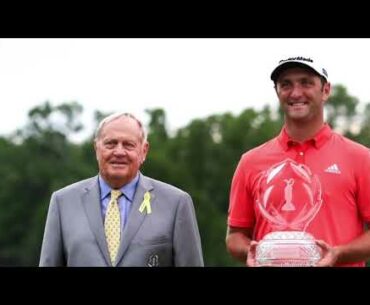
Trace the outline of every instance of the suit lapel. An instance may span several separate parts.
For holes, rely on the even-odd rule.
[[[103,220],[100,203],[100,194],[98,182],[98,178],[96,177],[92,180],[91,184],[86,187],[82,196],[82,202],[85,209],[90,227],[95,236],[99,247],[108,265],[111,265],[108,250],[105,234]]]
[[[140,205],[143,201],[145,192],[152,191],[153,187],[148,178],[141,174],[140,173],[140,177],[133,201],[132,206],[127,219],[127,224],[126,224],[121,236],[121,242],[116,261],[116,265],[119,263],[131,242],[131,241],[139,229],[143,222],[146,216],[146,210],[142,214],[139,210]],[[151,192],[151,203],[154,199],[153,195]]]

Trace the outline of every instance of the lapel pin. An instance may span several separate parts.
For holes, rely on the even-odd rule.
[[[149,192],[147,191],[144,195],[144,199],[139,208],[139,210],[142,214],[144,211],[144,209],[146,209],[146,213],[149,214],[151,214],[151,205],[150,201],[151,197]]]

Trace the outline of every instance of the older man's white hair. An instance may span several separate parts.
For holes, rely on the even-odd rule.
[[[95,140],[99,138],[101,134],[102,128],[103,130],[104,125],[119,118],[124,117],[130,118],[136,121],[138,125],[141,130],[142,137],[142,141],[147,141],[147,133],[145,128],[141,121],[135,116],[133,114],[125,112],[117,112],[119,113],[114,113],[108,116],[101,120],[95,132]]]

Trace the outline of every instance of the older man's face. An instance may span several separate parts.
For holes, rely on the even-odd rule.
[[[100,173],[106,182],[113,188],[119,188],[128,183],[135,177],[146,157],[148,151],[149,145],[143,138],[140,127],[134,119],[127,117],[121,117],[105,124],[102,129],[99,136],[95,141],[94,145]]]

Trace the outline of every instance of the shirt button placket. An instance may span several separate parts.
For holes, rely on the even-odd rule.
[[[305,160],[304,155],[305,155],[303,151],[301,150],[299,151],[298,151],[296,159],[297,162],[300,163],[304,164],[305,162]]]

